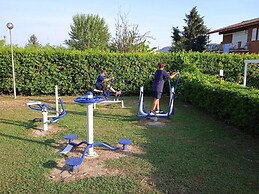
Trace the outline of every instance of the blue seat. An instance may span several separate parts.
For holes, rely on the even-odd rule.
[[[67,159],[66,161],[66,165],[71,166],[73,171],[74,172],[78,172],[78,166],[81,165],[81,164],[83,161],[90,147],[91,149],[93,146],[92,144],[88,144],[84,150],[84,151],[81,157],[72,157]]]
[[[69,134],[65,136],[64,135],[64,139],[68,140],[68,143],[74,142],[72,141],[77,138],[77,134]]]
[[[66,165],[71,166],[73,168],[73,172],[78,172],[78,166],[81,165],[81,164],[83,160],[83,158],[77,157],[71,157],[73,158],[68,158],[66,161]]]
[[[121,143],[122,145],[122,150],[127,151],[128,150],[127,146],[130,144],[132,144],[132,140],[125,138],[123,138],[118,141],[120,145]]]

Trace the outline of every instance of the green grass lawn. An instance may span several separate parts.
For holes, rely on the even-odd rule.
[[[32,131],[42,124],[31,122],[36,117],[41,117],[41,112],[30,109],[24,104],[30,100],[54,100],[54,96],[44,97],[19,97],[15,100],[8,96],[0,96],[0,193],[112,193],[242,193],[246,194],[253,193],[259,193],[259,140],[221,122],[200,110],[177,99],[175,103],[176,114],[169,120],[160,119],[164,126],[153,126],[145,125],[146,120],[136,118],[138,96],[123,98],[126,108],[122,109],[118,106],[105,108],[102,107],[94,110],[94,140],[108,142],[113,145],[117,144],[118,139],[126,137],[132,140],[134,146],[138,146],[143,152],[134,154],[130,157],[124,157],[114,160],[106,161],[107,168],[120,170],[125,175],[112,177],[103,176],[92,178],[87,178],[72,182],[54,182],[49,177],[49,172],[56,167],[56,161],[65,156],[54,151],[57,143],[64,143],[63,136],[69,133],[76,133],[82,141],[86,136],[86,107],[73,103],[73,97],[63,97],[67,115],[54,124],[64,129],[56,134],[40,137],[32,136]],[[153,99],[146,97],[145,102],[149,111]],[[162,97],[162,108],[166,111],[166,97]]]

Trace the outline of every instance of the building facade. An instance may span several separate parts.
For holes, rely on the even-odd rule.
[[[223,39],[219,49],[223,51],[224,52],[245,53],[259,53],[259,18],[248,20],[242,22],[225,27],[215,30],[209,32],[208,34],[217,33],[218,31],[219,35],[223,35]]]

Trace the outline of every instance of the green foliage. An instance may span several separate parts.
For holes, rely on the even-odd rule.
[[[127,15],[119,15],[118,18],[116,25],[115,23],[116,31],[115,36],[112,40],[112,42],[110,46],[111,51],[124,53],[129,52],[152,52],[155,48],[150,49],[148,43],[147,39],[152,37],[148,36],[149,32],[143,33],[145,34],[140,34],[138,27],[138,25],[130,25],[127,20]]]
[[[180,33],[181,33],[178,27],[173,27],[172,32],[173,35],[171,36],[172,40],[172,43],[170,51],[173,52],[180,51],[184,50],[184,46],[182,41],[182,37]]]
[[[28,45],[27,43],[26,47],[30,47],[28,46],[33,47],[41,47],[41,45],[40,45],[38,40],[37,39],[36,35],[33,34],[32,37],[31,35],[28,41]]]
[[[241,84],[243,83],[244,63],[245,58],[246,59],[258,59],[259,55],[257,54],[229,54],[209,53],[203,53],[191,52],[187,54],[192,61],[200,70],[203,73],[216,76],[217,75],[219,75],[219,70],[222,69],[224,70],[224,78],[226,81],[233,82]],[[248,65],[247,76],[247,86],[250,87],[259,88],[259,65],[257,64],[250,64]]]
[[[4,36],[3,39],[0,39],[0,47],[2,47],[6,45],[6,36]]]
[[[158,62],[163,61],[167,64],[167,70],[171,72],[179,71],[182,72],[200,72],[213,75],[216,77],[219,73],[219,69],[224,69],[225,80],[240,83],[242,82],[243,64],[243,59],[258,58],[258,55],[238,55],[216,54],[192,52],[184,52],[162,53],[153,54],[149,53],[115,53],[96,51],[84,51],[68,50],[62,47],[58,48],[49,47],[39,48],[29,48],[14,48],[14,59],[16,79],[17,94],[24,95],[44,95],[53,94],[54,85],[58,84],[62,95],[68,95],[83,94],[89,90],[93,89],[96,78],[102,68],[108,69],[108,77],[115,77],[114,87],[122,90],[124,94],[138,94],[140,85],[144,85],[146,94],[151,93],[151,82]],[[0,50],[0,93],[4,94],[8,94],[12,93],[12,75],[10,47],[2,47]],[[258,72],[258,65],[250,65],[248,69],[247,86],[259,87]]]
[[[224,81],[221,85],[219,79],[214,76],[210,76],[202,74],[196,74],[186,73],[182,75],[180,90],[181,95],[184,99],[193,103],[194,104],[199,106],[216,115],[221,119],[232,124],[241,129],[249,132],[259,134],[259,91],[251,88],[244,87],[238,84],[230,82]]]
[[[181,33],[178,28],[179,27],[173,27],[172,46],[171,51],[177,51],[181,50],[192,51],[197,51],[201,52],[205,50],[205,46],[206,46],[209,40],[209,36],[206,34],[210,31],[209,30],[204,24],[203,17],[200,17],[196,8],[195,6],[190,12],[191,13],[185,15],[187,19],[184,19],[186,26],[183,27],[183,31]]]
[[[108,53],[97,51],[80,52],[82,51],[47,48],[43,49],[25,48],[27,49],[15,48],[14,52],[17,92],[18,94],[29,95],[44,95],[53,94],[54,85],[59,85],[61,95],[65,95],[84,94],[87,90],[92,90],[97,76],[100,72],[100,70],[105,68],[108,72],[108,76],[115,77],[114,87],[120,89],[126,94],[138,94],[140,85],[145,85],[147,89],[147,93],[151,91],[151,81],[153,77],[153,73],[156,69],[156,65],[160,60],[164,60],[168,64],[168,69],[171,71],[175,71],[176,69],[180,69],[180,61],[172,61],[171,55],[162,54],[154,55],[137,53],[118,54],[120,53]],[[10,53],[8,49],[2,49],[0,52],[3,56],[0,60],[2,66],[0,75],[1,79],[1,85],[0,92],[7,94],[12,92],[12,77]]]
[[[107,25],[105,22],[104,18],[101,18],[97,15],[92,15],[78,14],[73,17],[73,21],[74,23],[71,27],[71,31],[69,34],[70,38],[69,40],[65,40],[65,43],[72,49],[82,50],[91,49],[97,49],[102,50],[107,49],[110,36]]]

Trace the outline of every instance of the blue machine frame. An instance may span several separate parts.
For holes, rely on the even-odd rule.
[[[94,93],[95,92],[101,93],[97,96],[94,97],[97,98],[103,101],[101,102],[104,103],[109,103],[107,104],[114,103],[121,103],[121,107],[124,108],[124,101],[120,99],[121,94],[120,94],[116,96],[113,95],[113,91],[112,93],[108,87],[106,90],[102,90],[94,89]],[[109,84],[111,88],[112,86],[114,81],[114,77],[110,82]],[[94,105],[94,108],[96,108],[96,102]]]
[[[103,98],[105,100],[113,100],[110,98],[111,96],[115,97],[116,100],[120,100],[119,99],[121,95],[120,93],[118,96],[113,96],[113,91],[112,93],[108,87],[106,90],[102,90],[94,89],[95,92],[99,92],[100,94],[100,95],[96,97],[101,98]],[[110,82],[109,84],[111,88],[114,82],[114,77]]]
[[[69,158],[65,161],[67,165],[72,167],[74,173],[78,171],[78,167],[83,161],[86,155],[91,156],[96,156],[96,154],[93,149],[96,146],[102,146],[108,149],[113,151],[118,150],[127,150],[127,145],[131,144],[133,142],[132,141],[126,138],[120,139],[118,143],[122,145],[122,147],[114,147],[109,144],[105,142],[94,142],[93,139],[93,104],[102,102],[102,99],[95,97],[91,91],[88,91],[86,95],[87,96],[78,97],[74,98],[74,101],[80,104],[86,104],[87,106],[87,141],[83,141],[79,143],[76,143],[72,141],[77,138],[77,134],[69,134],[63,137],[68,141],[67,145],[61,153],[63,154],[67,154],[73,147],[77,147],[83,144],[86,144],[86,146],[83,153],[81,157],[75,157]]]
[[[41,102],[39,101],[35,103],[31,102],[29,102],[27,103],[28,107],[32,109],[33,110],[42,111],[42,112],[46,110],[51,110],[55,111],[55,108],[46,104],[41,104]],[[58,116],[52,117],[52,119],[48,122],[51,124],[55,122],[66,115],[66,113],[63,101],[60,97],[59,99],[60,103],[62,111],[62,112],[59,113]]]
[[[136,116],[139,117],[152,118],[150,117],[164,118],[168,118],[172,115],[174,114],[174,103],[175,93],[180,81],[180,73],[178,73],[178,76],[176,82],[174,86],[171,86],[171,83],[169,78],[168,80],[170,92],[170,98],[169,103],[168,112],[156,113],[156,114],[148,112],[146,112],[144,102],[144,88],[142,85],[140,88],[139,100],[138,107],[138,111]]]

